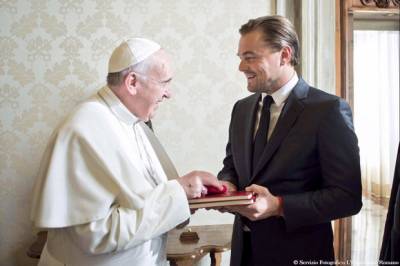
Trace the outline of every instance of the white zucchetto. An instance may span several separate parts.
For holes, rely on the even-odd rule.
[[[144,60],[156,52],[161,48],[159,44],[153,41],[147,39],[141,38],[131,38],[124,41],[116,48],[114,50],[109,60],[108,69],[108,73],[113,73],[121,71]]]

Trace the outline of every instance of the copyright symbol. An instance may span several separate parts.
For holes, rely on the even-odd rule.
[[[293,263],[294,265],[298,265],[298,260],[294,260]]]

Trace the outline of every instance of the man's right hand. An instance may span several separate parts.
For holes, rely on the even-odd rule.
[[[205,185],[213,186],[219,189],[222,189],[222,185],[214,175],[208,172],[204,171],[193,171],[177,179],[177,180],[185,191],[188,199],[197,198],[201,197],[202,194],[207,194],[207,190]]]

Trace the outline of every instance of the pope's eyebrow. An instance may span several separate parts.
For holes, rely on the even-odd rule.
[[[168,79],[160,82],[164,83],[168,83],[172,81],[172,78],[170,78]]]

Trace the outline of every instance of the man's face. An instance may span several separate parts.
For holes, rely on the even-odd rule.
[[[281,58],[281,52],[272,50],[263,40],[263,34],[259,31],[256,30],[243,35],[239,40],[238,55],[240,59],[239,70],[244,73],[247,79],[247,84],[249,92],[264,92],[270,94],[279,89],[279,80],[282,75]]]
[[[156,54],[155,63],[149,69],[145,75],[138,75],[138,80],[141,84],[137,91],[137,98],[140,105],[140,109],[142,114],[140,115],[143,120],[146,121],[154,117],[156,109],[158,108],[159,103],[163,101],[164,98],[170,98],[171,94],[169,90],[169,86],[172,79],[172,71],[169,58],[164,51]]]

